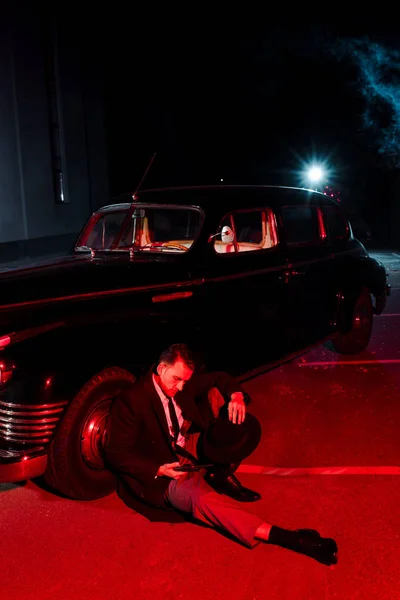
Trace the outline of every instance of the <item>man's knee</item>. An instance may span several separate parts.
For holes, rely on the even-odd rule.
[[[197,485],[193,486],[191,496],[193,509],[202,509],[208,506],[209,502],[213,500],[213,495],[218,495],[204,479],[203,477],[199,477],[197,481]]]

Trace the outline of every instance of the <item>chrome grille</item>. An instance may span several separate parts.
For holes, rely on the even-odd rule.
[[[49,404],[30,405],[5,402],[0,400],[0,438],[6,441],[11,441],[26,444],[42,444],[50,442],[54,434],[55,429],[68,403],[67,401]]]
[[[0,448],[0,458],[14,460],[23,458],[29,456],[33,456],[37,453],[39,453],[44,450],[44,446],[37,446],[39,447],[34,447],[28,450],[27,449],[19,450],[5,450]]]

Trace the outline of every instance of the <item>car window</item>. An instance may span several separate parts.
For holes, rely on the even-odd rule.
[[[120,231],[124,220],[127,215],[128,210],[120,211],[107,213],[101,216],[96,222],[90,232],[85,243],[87,247],[95,249],[106,249],[111,247]]]
[[[346,219],[343,216],[337,208],[333,206],[324,206],[323,209],[325,221],[325,225],[327,232],[328,236],[333,239],[345,238],[348,234],[349,231]]]
[[[139,206],[132,214],[132,218],[122,236],[118,248],[132,246],[142,251],[167,252],[183,252],[189,250],[198,236],[202,222],[202,215],[200,211],[186,207],[180,208],[172,208],[156,206]]]
[[[262,240],[262,213],[259,211],[248,211],[234,214],[234,223],[238,242],[260,244]]]
[[[214,239],[214,250],[219,254],[246,252],[263,250],[277,246],[276,222],[274,213],[269,209],[255,210],[236,211],[224,218],[221,223],[217,234]]]
[[[317,208],[313,206],[286,206],[282,208],[282,223],[286,242],[288,245],[307,244],[311,244],[320,241],[320,236],[318,212]]]

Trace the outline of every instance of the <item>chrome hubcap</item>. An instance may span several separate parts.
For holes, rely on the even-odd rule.
[[[104,469],[104,447],[106,432],[106,424],[111,405],[112,399],[107,399],[97,404],[93,409],[86,419],[83,426],[81,438],[81,447],[82,455],[85,461],[91,468],[98,469]]]

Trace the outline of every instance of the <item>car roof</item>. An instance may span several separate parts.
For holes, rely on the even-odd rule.
[[[325,204],[336,205],[332,200],[323,193],[310,189],[286,186],[270,185],[204,185],[200,186],[182,186],[147,189],[142,190],[131,195],[124,194],[122,199],[134,198],[135,202],[152,203],[162,203],[178,205],[193,205],[198,206],[206,210],[215,209],[217,201],[219,210],[232,210],[240,208],[255,208],[267,205],[276,206],[284,203],[297,204],[312,203],[316,202]],[[133,202],[121,202],[102,207],[100,211],[119,210],[128,209]]]
[[[134,195],[138,202],[164,201],[176,204],[194,204],[204,208],[211,207],[217,202],[233,209],[238,208],[255,207],[265,205],[266,201],[274,204],[289,200],[295,203],[303,203],[305,195],[309,202],[314,198],[320,200],[327,197],[316,191],[286,186],[262,185],[211,185],[207,186],[174,187],[143,190]]]

